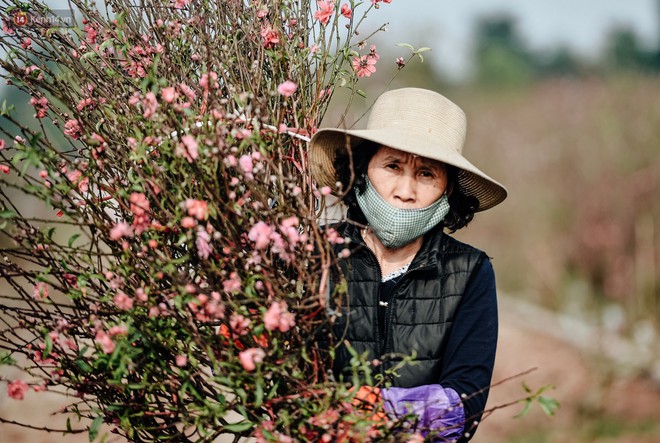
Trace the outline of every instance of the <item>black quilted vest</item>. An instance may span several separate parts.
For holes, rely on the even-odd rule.
[[[381,274],[379,265],[375,256],[365,244],[357,226],[345,223],[335,227],[343,236],[351,239],[350,246],[352,253],[349,259],[342,260],[340,266],[348,286],[340,306],[333,306],[340,315],[332,327],[336,340],[345,339],[358,354],[368,352],[368,360],[378,359],[382,362],[376,367],[382,374],[402,361],[403,356],[415,353],[415,363],[405,365],[397,371],[398,376],[391,379],[393,386],[411,387],[440,382],[442,378],[443,356],[455,314],[472,274],[479,268],[486,254],[443,233],[439,226],[425,235],[423,244],[406,272],[395,286],[385,321],[385,337],[380,336],[378,317],[379,313],[378,303]],[[336,350],[334,368],[336,376],[351,380],[350,362],[351,355],[346,347],[342,345]],[[338,245],[338,251],[347,245]]]

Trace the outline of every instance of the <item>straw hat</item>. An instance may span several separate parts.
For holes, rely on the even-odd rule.
[[[329,186],[336,192],[337,175],[334,164],[338,149],[344,151],[349,145],[353,150],[364,141],[369,141],[403,151],[439,161],[459,168],[458,178],[459,186],[465,194],[477,197],[479,204],[477,211],[486,210],[502,202],[507,197],[507,191],[502,185],[481,171],[462,155],[462,151],[466,136],[466,116],[458,106],[440,94],[429,90],[414,88],[401,88],[384,93],[374,103],[366,128],[362,130],[346,130],[331,128],[321,129],[311,138],[308,155],[311,172],[319,186]]]

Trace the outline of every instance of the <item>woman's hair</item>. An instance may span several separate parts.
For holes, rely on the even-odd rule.
[[[367,221],[358,204],[355,194],[356,191],[361,195],[366,191],[366,182],[365,178],[369,162],[382,145],[369,141],[365,141],[352,150],[352,159],[348,152],[338,152],[334,162],[335,169],[338,175],[338,181],[342,183],[344,189],[350,188],[343,197],[343,202],[347,205],[349,217],[352,221],[366,225]],[[473,218],[479,203],[476,197],[465,194],[460,185],[459,177],[460,169],[453,166],[445,164],[447,175],[447,190],[450,209],[441,224],[452,233],[466,226]],[[353,166],[353,174],[351,177],[351,161]]]

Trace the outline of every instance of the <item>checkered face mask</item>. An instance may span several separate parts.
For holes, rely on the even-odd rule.
[[[369,224],[380,241],[388,248],[396,249],[405,245],[423,235],[443,220],[450,209],[446,193],[433,203],[425,208],[409,209],[403,209],[397,208],[386,202],[373,186],[365,173],[366,189],[364,193],[355,192],[357,201]]]

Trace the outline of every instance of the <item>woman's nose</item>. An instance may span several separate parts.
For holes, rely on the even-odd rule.
[[[414,203],[416,198],[416,180],[412,177],[408,175],[401,175],[396,181],[394,188],[394,195],[393,195],[395,199],[404,203]]]

